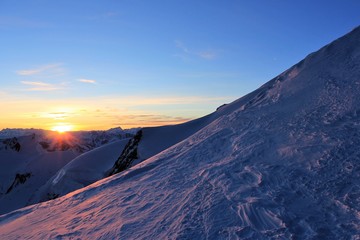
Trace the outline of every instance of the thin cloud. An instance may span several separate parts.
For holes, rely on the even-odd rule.
[[[50,113],[45,113],[41,115],[42,117],[56,120],[64,120],[70,116],[70,112],[48,112]]]
[[[179,57],[184,60],[189,60],[190,58],[195,56],[196,57],[207,60],[212,60],[216,59],[218,55],[217,51],[213,50],[200,51],[190,50],[182,41],[176,40],[175,42],[175,46],[183,52],[180,54],[175,54],[176,57]]]
[[[180,49],[185,53],[190,53],[190,52],[183,42],[178,40],[176,40],[175,43],[176,47]]]
[[[20,70],[16,71],[17,74],[23,76],[34,76],[38,75],[50,77],[51,75],[51,77],[64,75],[65,71],[65,69],[60,66],[63,64],[56,63],[58,64],[53,64],[43,65],[35,68],[29,69]]]
[[[96,84],[96,80],[86,79],[78,79],[79,82],[92,84]]]
[[[204,59],[208,60],[212,60],[216,58],[217,56],[217,54],[213,51],[205,51],[197,53],[198,56]]]
[[[109,12],[105,13],[105,16],[108,17],[113,17],[118,15],[118,13],[116,12]]]
[[[222,103],[227,102],[234,99],[233,97],[223,96],[225,97],[201,97],[197,96],[165,97],[152,97],[130,96],[128,97],[123,97],[119,98],[115,97],[113,98],[100,98],[102,102],[108,105],[116,105],[120,103],[125,106],[150,106],[171,105],[192,104],[190,105],[197,104],[205,104]]]
[[[126,115],[118,116],[118,118],[120,118],[117,122],[113,123],[114,126],[118,126],[137,127],[157,126],[162,125],[170,125],[183,123],[191,120],[194,118],[186,118],[173,116],[163,115],[158,114],[160,115],[144,114],[146,115]]]
[[[22,81],[20,82],[26,85],[39,86],[49,86],[50,84],[42,82],[34,82],[26,81]]]
[[[178,74],[177,76],[183,78],[203,78],[211,79],[230,78],[239,78],[241,74],[238,72],[214,72],[208,71],[210,72],[191,72]]]
[[[41,69],[29,69],[27,70],[21,70],[17,71],[18,76],[19,75],[23,75],[25,76],[34,75],[39,73],[43,70]]]
[[[107,11],[109,12],[105,12],[98,14],[84,17],[85,20],[94,21],[102,21],[113,22],[117,19],[120,14],[118,12],[112,11]]]
[[[24,81],[21,81],[22,84],[29,86],[30,87],[25,90],[28,91],[50,91],[57,90],[62,88],[63,87],[59,86],[53,84],[42,82]]]

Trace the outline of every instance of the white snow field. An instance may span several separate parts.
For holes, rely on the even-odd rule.
[[[214,114],[187,124],[159,129],[166,131],[173,127],[171,135],[160,132],[147,133],[155,130],[145,129],[139,145],[139,155],[143,158],[169,145],[165,150],[120,173],[51,201],[29,206],[0,216],[0,239],[360,239],[360,39],[360,27],[314,53],[255,91],[220,109]],[[180,141],[172,147],[170,141]]]

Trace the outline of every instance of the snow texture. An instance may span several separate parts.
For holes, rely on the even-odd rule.
[[[57,199],[20,209],[0,217],[0,239],[206,239],[360,239],[360,231],[360,124],[360,27],[350,33],[319,50],[253,92],[230,104],[221,107],[215,113],[194,121],[180,125],[157,128],[144,128],[142,139],[139,144],[138,153],[145,160],[127,170]],[[158,151],[155,156],[145,159]]]

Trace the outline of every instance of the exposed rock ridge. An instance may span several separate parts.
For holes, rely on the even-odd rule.
[[[110,176],[123,171],[131,166],[132,162],[137,159],[138,159],[138,154],[137,149],[138,151],[138,145],[142,137],[142,130],[140,130],[133,136],[135,137],[131,138],[125,147],[118,159],[115,163],[113,167],[109,172],[108,176]]]

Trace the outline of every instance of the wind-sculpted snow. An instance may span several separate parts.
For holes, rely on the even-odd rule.
[[[97,182],[87,187],[54,200],[25,208],[0,217],[0,239],[69,239],[73,238],[88,239],[360,239],[360,148],[360,94],[360,29],[358,28],[349,34],[318,51],[252,93],[219,109],[217,113],[196,122],[201,128],[171,147],[123,172]]]

